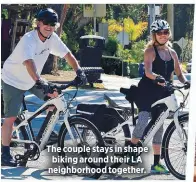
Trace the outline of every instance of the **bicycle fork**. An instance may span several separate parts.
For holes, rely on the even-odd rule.
[[[73,135],[73,132],[72,131],[68,120],[69,116],[69,112],[66,112],[64,118],[67,118],[65,119],[64,120],[65,125],[67,129],[67,130],[72,142],[74,145],[72,146],[77,146],[77,142]],[[81,140],[82,138],[79,132],[78,133]]]
[[[176,127],[177,133],[180,138],[180,141],[183,146],[185,144],[183,134],[182,130],[183,132],[183,128],[184,130],[188,130],[188,128],[186,128],[180,125],[178,117],[179,115],[179,111],[177,111],[176,113],[175,111],[174,118],[174,122]]]

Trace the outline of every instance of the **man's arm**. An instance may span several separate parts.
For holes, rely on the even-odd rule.
[[[76,70],[81,69],[78,63],[78,62],[72,53],[68,52],[64,57],[65,59],[68,63],[74,70],[74,71],[78,71]]]
[[[40,77],[37,71],[37,69],[33,60],[31,59],[25,61],[24,60],[23,65],[25,65],[28,72],[30,76],[31,76],[34,81],[36,81],[40,79]]]

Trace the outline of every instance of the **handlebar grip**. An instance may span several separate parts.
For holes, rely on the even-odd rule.
[[[129,91],[130,90],[126,88],[122,88],[121,86],[120,91],[120,92],[124,94],[124,95],[128,95]]]

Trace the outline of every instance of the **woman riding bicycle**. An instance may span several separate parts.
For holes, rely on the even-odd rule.
[[[151,33],[152,39],[147,45],[144,54],[145,73],[138,85],[139,90],[138,97],[139,97],[138,102],[139,113],[138,118],[138,122],[135,127],[133,132],[133,136],[130,142],[130,145],[135,146],[141,138],[146,127],[148,123],[149,116],[151,112],[151,105],[156,101],[166,96],[163,87],[165,85],[165,81],[172,81],[173,71],[178,77],[179,81],[185,84],[187,88],[190,87],[190,84],[183,75],[180,66],[178,57],[175,51],[171,47],[170,39],[171,37],[171,33],[169,24],[164,20],[159,19],[153,22],[151,26]],[[162,139],[163,129],[162,125],[153,138],[152,144],[154,155],[154,163],[151,167],[151,173],[160,174],[168,174],[169,172],[165,167],[165,166],[160,163],[160,156]]]

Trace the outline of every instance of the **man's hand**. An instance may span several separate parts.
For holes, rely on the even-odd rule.
[[[48,94],[50,90],[49,91],[50,87],[47,81],[42,79],[40,79],[36,81],[35,85],[38,89],[42,89],[44,93],[44,94]]]
[[[77,82],[80,82],[78,83],[76,83],[80,86],[86,85],[87,81],[87,79],[85,73],[80,69],[79,68],[76,72],[76,74],[79,79],[77,79]]]

